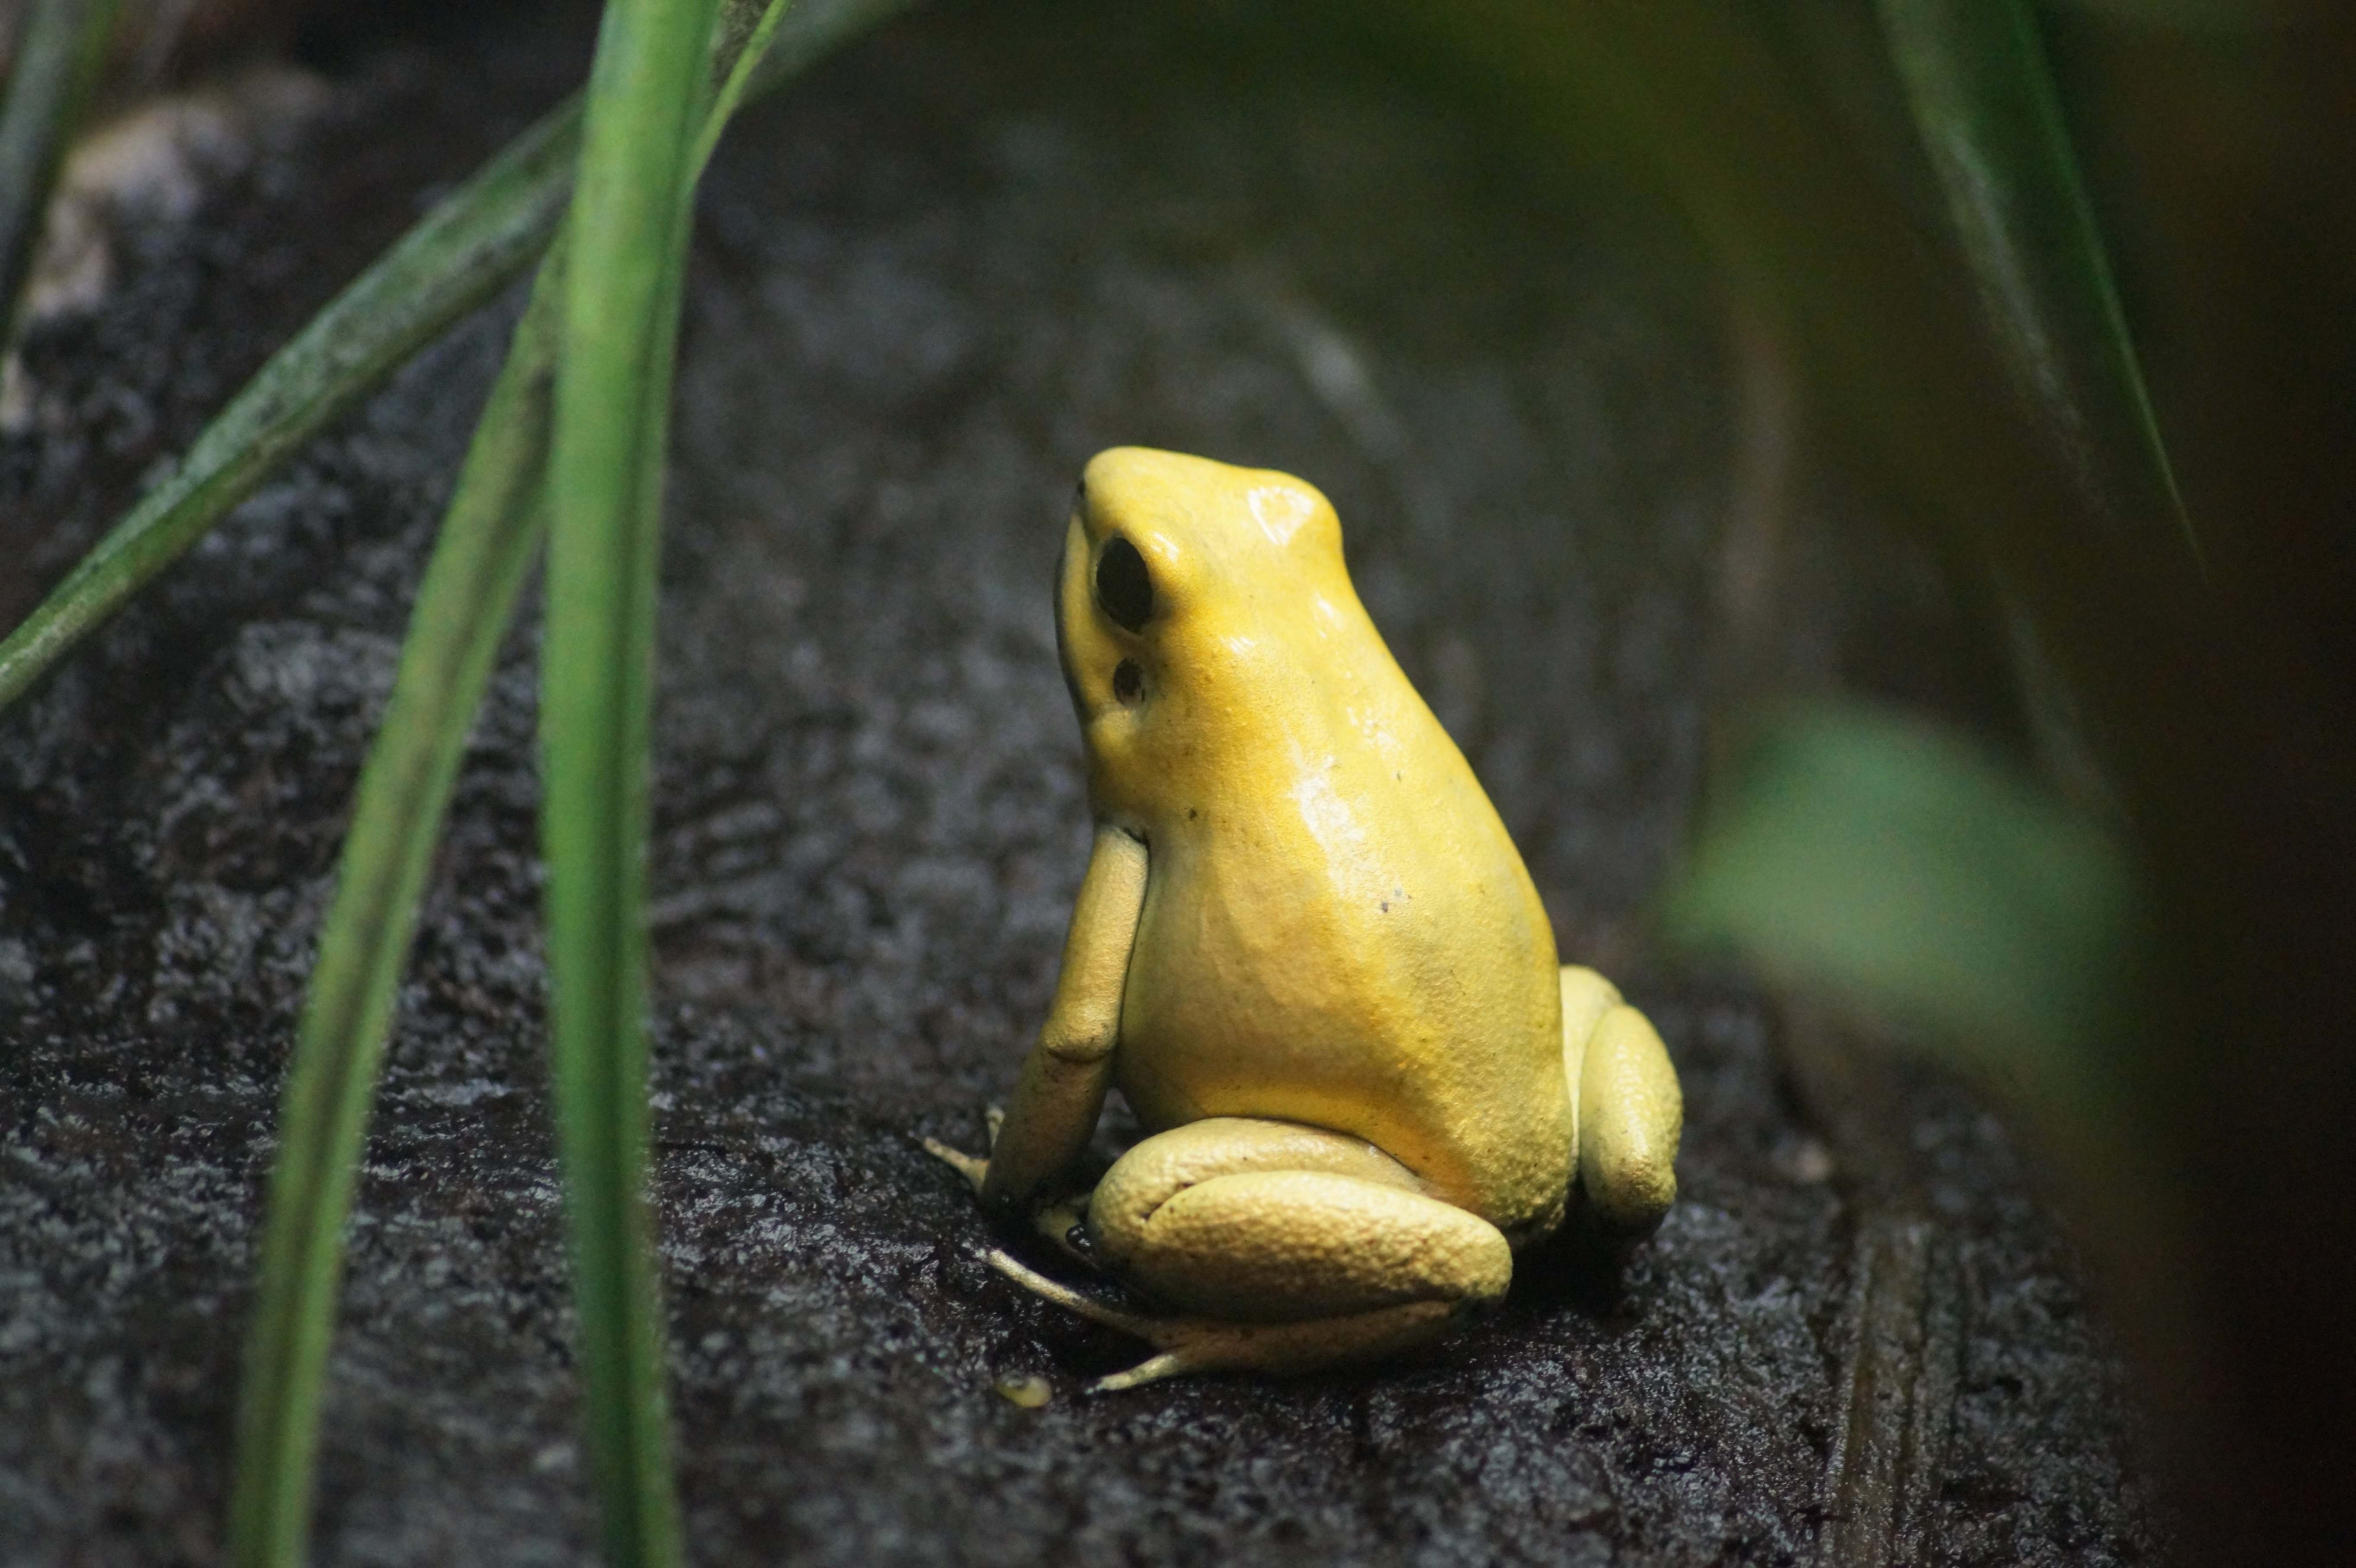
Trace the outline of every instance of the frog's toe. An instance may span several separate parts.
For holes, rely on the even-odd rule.
[[[991,1249],[983,1258],[993,1269],[1039,1296],[1100,1324],[1157,1343],[1155,1331],[1160,1320],[1119,1310],[1034,1271],[1001,1249]]]
[[[922,1138],[922,1145],[928,1153],[950,1166],[965,1177],[978,1196],[980,1192],[987,1176],[989,1162],[987,1158],[977,1158],[931,1137]]]
[[[1228,1322],[1210,1318],[1179,1317],[1148,1320],[1153,1331],[1145,1335],[1162,1352],[1127,1370],[1096,1381],[1087,1392],[1107,1393],[1190,1372],[1258,1371],[1277,1375],[1298,1375],[1337,1366],[1382,1360],[1426,1344],[1448,1331],[1461,1313],[1457,1303],[1421,1301],[1344,1316],[1274,1324]]]
[[[1094,1270],[1102,1264],[1086,1223],[1091,1194],[1083,1191],[1043,1205],[1033,1213],[1034,1229],[1069,1258]]]
[[[1148,1383],[1201,1370],[1178,1352],[1162,1352],[1125,1371],[1098,1379],[1085,1386],[1083,1392],[1088,1393],[1107,1393],[1141,1386]]]

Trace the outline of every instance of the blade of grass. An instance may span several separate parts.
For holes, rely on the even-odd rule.
[[[342,1231],[396,996],[430,862],[469,729],[545,520],[544,486],[566,242],[561,232],[543,261],[506,363],[483,413],[420,591],[388,711],[362,778],[290,1072],[270,1200],[262,1278],[245,1363],[228,1557],[239,1568],[299,1563],[306,1547],[320,1390],[340,1279]],[[787,12],[787,0],[729,0],[731,16],[746,16],[750,26],[731,30],[716,60],[728,73],[697,140],[699,175]]]
[[[2158,524],[2170,538],[2136,543],[2200,555],[2197,537],[2181,501],[2030,8],[2025,0],[1877,0],[1884,33],[1925,151],[1945,195],[1952,221],[2013,379],[2059,439],[2087,504],[2127,534]]]
[[[95,81],[113,29],[118,0],[33,0],[0,107],[0,350],[14,340],[20,304],[59,164]]]
[[[248,1330],[227,1559],[236,1568],[299,1564],[305,1556],[320,1390],[342,1270],[342,1232],[396,996],[439,828],[499,642],[540,540],[564,246],[551,250],[477,431],[421,587],[387,712],[361,779],[284,1093],[257,1304]]]
[[[790,9],[789,0],[774,0],[764,5],[756,0],[727,0],[721,7],[721,41],[713,51],[715,91],[693,144],[690,164],[691,171],[683,200],[689,199],[729,123],[757,80],[766,83],[776,80],[771,55]],[[684,246],[674,248],[673,261],[683,261]]]
[[[644,868],[659,488],[678,296],[696,111],[706,90],[704,43],[715,16],[712,0],[607,0],[588,93],[581,166],[568,231],[572,243],[552,440],[547,622],[542,658],[543,832],[558,1144],[567,1184],[590,1456],[601,1501],[606,1561],[616,1565],[677,1562],[679,1548],[650,1211],[647,1205]]]
[[[36,610],[0,644],[0,709],[19,698],[43,673],[258,487],[318,430],[357,403],[404,361],[515,278],[543,250],[569,196],[578,149],[580,103],[576,96],[549,112],[434,209],[277,352],[198,436],[167,479],[136,503]],[[748,99],[771,90],[905,5],[909,0],[800,0],[740,92]]]

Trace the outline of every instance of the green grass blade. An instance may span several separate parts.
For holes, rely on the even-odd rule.
[[[608,0],[591,79],[575,201],[550,465],[551,519],[542,709],[552,1029],[559,1145],[567,1185],[590,1456],[602,1506],[605,1557],[613,1565],[675,1563],[680,1544],[669,1456],[659,1304],[647,1195],[644,872],[659,476],[691,162],[714,10],[712,0]]]
[[[2028,0],[1877,0],[1890,53],[1989,319],[2016,381],[2058,437],[2087,503],[2137,545],[2199,553],[2198,540],[2182,504]],[[2157,526],[2167,538],[2138,539],[2136,532]]]
[[[1958,1065],[2021,1088],[2042,1108],[2100,1118],[2116,1108],[2113,1049],[2133,1015],[2139,912],[2126,851],[2112,828],[1950,731],[1854,703],[1790,709],[1757,727],[1717,783],[1687,859],[1663,905],[1667,933],[1687,944],[1732,946],[1777,981],[1833,989],[1901,1025]]]
[[[23,22],[15,61],[0,105],[0,349],[14,336],[21,299],[62,155],[95,82],[113,30],[118,0],[35,0]]]
[[[913,0],[793,0],[789,6],[776,8],[781,20],[773,22],[766,16],[751,31],[770,39],[757,59],[749,47],[742,57],[749,62],[740,91],[743,101],[757,99],[811,67],[843,43],[907,8]],[[710,147],[704,146],[701,154],[708,158]]]
[[[364,773],[288,1081],[257,1307],[248,1339],[228,1557],[239,1568],[297,1564],[306,1547],[321,1383],[340,1282],[342,1233],[379,1069],[430,862],[468,731],[544,523],[544,490],[566,244],[561,235],[544,261],[501,375],[487,401],[423,583],[385,720]],[[732,43],[744,46],[706,121],[697,146],[699,172],[786,10],[786,0],[773,0]]]
[[[0,647],[0,709],[17,698],[43,671],[253,490],[321,426],[348,409],[408,357],[510,281],[540,253],[562,214],[578,145],[579,105],[570,100],[523,133],[395,244],[280,350],[200,435],[169,476],[134,507]]]
[[[729,123],[758,79],[776,80],[764,71],[790,6],[790,0],[724,0],[721,13],[722,46],[714,50],[717,90],[698,133],[691,157],[690,196],[695,180],[700,178]]]
[[[383,724],[363,773],[286,1085],[258,1296],[244,1362],[228,1558],[233,1568],[291,1568],[305,1557],[320,1391],[342,1268],[342,1233],[397,991],[444,814],[499,643],[540,539],[564,246],[552,247],[482,416],[420,590]]]

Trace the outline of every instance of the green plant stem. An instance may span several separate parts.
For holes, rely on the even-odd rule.
[[[257,1305],[249,1328],[227,1558],[235,1568],[299,1564],[305,1556],[320,1391],[341,1276],[342,1236],[374,1088],[440,825],[501,636],[540,540],[564,245],[551,250],[477,431],[421,588],[385,719],[364,771],[285,1090]]]
[[[113,31],[118,0],[33,0],[0,106],[0,349],[13,343],[21,312],[21,299],[64,150],[87,103]]]
[[[591,1467],[601,1499],[606,1561],[611,1564],[669,1563],[680,1554],[647,1176],[644,866],[660,481],[688,187],[713,0],[608,0],[591,80],[575,198],[550,463],[551,524],[542,676],[543,811],[555,1101],[571,1224]]]
[[[2027,0],[1877,0],[1883,30],[1925,153],[1944,193],[1952,223],[2014,382],[2056,438],[2089,507],[2127,533],[2122,543],[2148,545],[2133,531],[2159,524],[2164,550],[2200,549],[2180,498],[2036,26]]]

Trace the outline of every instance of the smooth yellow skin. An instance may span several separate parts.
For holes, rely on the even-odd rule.
[[[1100,1388],[1213,1368],[1292,1371],[1390,1354],[1440,1334],[1456,1316],[1504,1295],[1515,1249],[1555,1230],[1577,1189],[1601,1223],[1627,1233],[1649,1232],[1673,1200],[1682,1099],[1654,1029],[1592,970],[1558,965],[1550,925],[1519,856],[1464,760],[1394,661],[1351,587],[1331,504],[1298,478],[1162,452],[1125,447],[1087,465],[1058,571],[1058,643],[1084,736],[1097,835],[1052,1008],[985,1163],[932,1146],[970,1177],[987,1204],[1027,1212],[1066,1244],[1085,1205],[1084,1257],[1181,1316],[1148,1318],[1111,1311],[995,1253],[991,1262],[1044,1296],[1154,1341],[1164,1352]],[[1067,1183],[1110,1087],[1119,1086],[1149,1133],[1083,1201]]]

